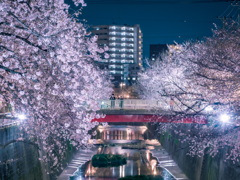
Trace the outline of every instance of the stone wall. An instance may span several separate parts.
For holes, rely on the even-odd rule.
[[[19,141],[15,141],[18,137],[19,130],[16,126],[12,127],[0,129],[0,179],[3,180],[25,180],[29,179],[34,180],[42,180],[42,176],[40,164],[38,160],[38,152],[37,148],[33,145],[29,144]]]
[[[230,161],[224,162],[225,156],[227,149],[221,151],[218,155],[213,158],[206,154],[202,157],[196,157],[198,156],[192,157],[187,155],[189,150],[187,144],[183,145],[178,140],[178,136],[172,132],[168,132],[163,135],[156,133],[157,125],[149,124],[148,127],[150,133],[156,136],[153,136],[158,139],[162,145],[166,150],[172,157],[185,174],[187,175],[190,180],[240,180],[240,164],[234,164]],[[191,124],[179,124],[178,128],[182,128],[186,129],[191,128]]]
[[[36,145],[32,143],[24,142],[20,141],[16,141],[19,137],[19,130],[17,126],[13,126],[11,127],[7,127],[0,129],[0,180],[44,180],[54,180],[60,174],[62,170],[56,170],[54,174],[48,175],[43,170],[42,172],[41,164],[39,160],[39,151]],[[71,160],[76,150],[72,146],[68,141],[65,145],[68,147],[63,160],[59,163],[63,163],[63,167],[66,167],[68,162]]]

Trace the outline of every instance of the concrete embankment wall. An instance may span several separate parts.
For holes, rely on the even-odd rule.
[[[19,137],[19,131],[18,126],[9,127],[0,129],[0,180],[40,180],[47,179],[54,180],[61,172],[61,170],[56,170],[54,174],[48,175],[41,169],[41,164],[39,160],[39,151],[37,147],[34,143],[28,142],[16,141]],[[69,144],[71,143],[67,143],[68,149],[62,162],[64,168],[65,166],[66,168],[68,161],[69,163],[76,150]]]
[[[4,128],[0,129],[0,179],[3,180],[25,180],[29,179],[34,180],[42,180],[42,175],[41,170],[40,163],[38,160],[38,151],[36,147],[30,144],[27,144],[23,142],[19,141],[14,141],[20,136],[18,135],[19,131],[19,130],[17,126],[12,127]]]
[[[173,131],[165,133],[164,135],[161,135],[156,132],[157,125],[149,124],[148,127],[150,134],[159,140],[162,145],[175,161],[182,170],[188,177],[191,180],[240,180],[240,164],[234,164],[230,161],[224,162],[225,157],[227,150],[222,150],[213,158],[206,154],[202,157],[196,157],[198,156],[193,157],[186,155],[189,151],[187,144],[181,144],[178,139],[180,138]],[[186,130],[190,129],[192,125],[186,124],[179,124],[178,128],[184,129]]]

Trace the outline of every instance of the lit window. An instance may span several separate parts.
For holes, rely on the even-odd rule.
[[[116,40],[116,37],[112,37],[112,38],[109,39],[111,40]]]
[[[121,38],[122,41],[125,41],[127,39],[125,38]]]
[[[96,26],[96,30],[99,30],[101,28],[97,27]]]
[[[134,78],[133,76],[132,80],[136,80],[135,76]]]
[[[126,35],[126,33],[124,32],[122,33],[120,34],[122,35]]]
[[[126,57],[126,55],[124,54],[122,55],[120,56],[122,57]]]
[[[123,30],[124,30],[127,28],[125,27],[120,28]]]
[[[122,43],[121,46],[126,46],[126,43]]]
[[[116,57],[116,54],[113,54],[110,56],[115,57]]]
[[[125,48],[121,50],[124,52],[127,50]]]
[[[113,48],[110,50],[115,51],[116,51],[116,48]]]
[[[115,46],[117,44],[115,43],[111,43],[111,45]]]
[[[128,56],[132,58],[133,58],[133,55]]]
[[[110,29],[116,29],[116,26],[110,26]]]

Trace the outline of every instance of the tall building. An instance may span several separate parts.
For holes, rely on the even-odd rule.
[[[142,33],[139,25],[130,26],[126,25],[100,25],[98,26],[94,26],[92,32],[98,36],[98,40],[97,42],[100,47],[108,46],[109,48],[108,53],[110,58],[104,58],[98,62],[99,65],[108,69],[113,78],[113,82],[117,87],[121,84],[131,85],[133,83],[137,80],[137,74],[142,65]]]

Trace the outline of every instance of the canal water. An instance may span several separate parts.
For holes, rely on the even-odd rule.
[[[70,177],[70,180],[113,180],[125,177],[141,176],[142,175],[155,178],[153,179],[166,180],[174,180],[174,178],[164,169],[158,166],[158,162],[156,158],[152,156],[151,150],[160,145],[157,140],[152,140],[144,139],[144,134],[147,130],[146,126],[121,126],[113,125],[108,127],[99,126],[97,130],[98,130],[95,143],[96,143],[98,147],[97,154],[119,154],[127,158],[127,163],[124,165],[116,167],[93,167],[91,161],[88,161],[82,165],[74,175]]]

